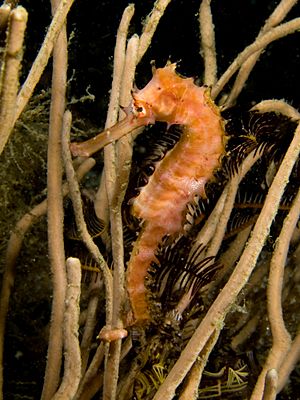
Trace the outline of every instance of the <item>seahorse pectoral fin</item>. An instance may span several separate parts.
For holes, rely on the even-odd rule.
[[[100,150],[107,145],[119,139],[123,136],[130,133],[135,129],[143,125],[147,125],[147,121],[142,118],[137,118],[134,114],[129,114],[122,120],[111,127],[106,129],[100,133],[96,136],[84,142],[79,143],[75,142],[70,144],[70,149],[74,157],[75,156],[79,156],[88,157]]]

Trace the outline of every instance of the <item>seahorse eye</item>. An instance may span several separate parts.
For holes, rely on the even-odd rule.
[[[145,107],[144,106],[140,104],[136,104],[134,103],[132,108],[134,109],[132,110],[134,115],[138,117],[143,117],[147,115],[147,111]]]
[[[141,118],[146,117],[149,113],[149,106],[147,103],[143,104],[143,102],[138,101],[134,101],[132,105],[132,111],[135,116]]]
[[[141,120],[146,125],[155,123],[155,117],[153,113],[152,106],[148,103],[145,101],[134,99],[131,106],[132,110],[132,114],[134,115],[137,120]]]

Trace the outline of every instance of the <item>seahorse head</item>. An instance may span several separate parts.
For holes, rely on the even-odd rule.
[[[151,81],[142,89],[133,93],[132,111],[136,116],[136,118],[144,118],[148,117],[150,121],[157,121],[166,122],[170,125],[178,123],[178,114],[182,108],[182,104],[185,100],[185,96],[190,85],[193,85],[193,79],[180,77],[176,72],[176,63],[168,64],[163,68],[154,69]]]
[[[194,109],[198,108],[198,102],[192,101],[195,95],[198,99],[203,97],[203,89],[195,85],[192,78],[182,78],[175,72],[176,64],[168,64],[163,68],[154,69],[153,78],[143,89],[132,92],[133,99],[129,107],[122,108],[126,114],[125,118],[113,126],[105,130],[95,137],[83,143],[72,143],[70,147],[74,156],[89,156],[102,148],[112,142],[131,132],[138,127],[144,126],[155,123],[155,121],[166,122],[169,126],[173,124],[180,124],[184,125],[191,119]]]

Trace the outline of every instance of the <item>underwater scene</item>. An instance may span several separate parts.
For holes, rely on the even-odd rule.
[[[203,0],[87,1],[79,0],[10,0],[0,4],[0,155],[1,159],[0,184],[0,399],[194,400],[199,399],[300,400],[300,221],[300,6],[296,0],[235,1]]]

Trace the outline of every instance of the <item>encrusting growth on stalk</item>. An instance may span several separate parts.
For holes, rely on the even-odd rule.
[[[195,85],[192,78],[184,78],[175,73],[176,64],[169,64],[163,68],[155,69],[152,80],[141,90],[133,93],[132,106],[126,109],[127,115],[125,119],[86,142],[80,144],[74,143],[70,145],[73,155],[87,156],[138,127],[155,123],[155,121],[166,122],[168,126],[175,125],[182,125],[183,132],[179,141],[163,160],[157,163],[155,172],[150,178],[148,184],[133,201],[132,208],[132,214],[141,220],[142,230],[135,244],[128,264],[127,275],[127,288],[133,312],[133,323],[140,323],[150,319],[149,309],[144,281],[152,262],[156,260],[155,254],[160,243],[166,235],[175,235],[182,232],[185,214],[186,205],[193,200],[195,195],[205,196],[205,185],[212,177],[215,170],[219,165],[221,157],[224,153],[224,131],[221,117],[218,109],[210,98],[209,89]]]

